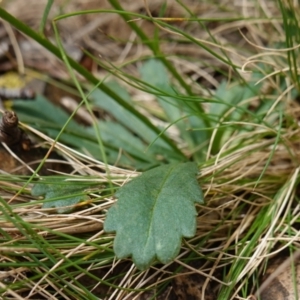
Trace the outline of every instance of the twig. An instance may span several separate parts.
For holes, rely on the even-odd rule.
[[[31,146],[31,142],[23,130],[18,127],[19,120],[15,112],[9,111],[5,111],[2,120],[0,124],[0,141],[3,142],[9,146],[15,146],[20,145],[23,151],[24,150],[30,150]]]

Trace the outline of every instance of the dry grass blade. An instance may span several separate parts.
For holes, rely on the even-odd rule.
[[[286,34],[280,10],[275,1],[227,1],[198,3],[194,1],[172,1],[164,7],[160,0],[135,3],[126,0],[122,4],[128,12],[149,15],[153,20],[132,19],[146,33],[148,40],[141,45],[139,35],[123,22],[121,14],[91,14],[75,16],[59,21],[61,38],[68,53],[75,53],[78,60],[84,56],[79,46],[89,50],[97,57],[101,55],[98,67],[96,60],[91,68],[101,78],[110,75],[121,81],[136,101],[139,111],[160,128],[172,127],[166,133],[190,159],[192,151],[174,123],[170,124],[155,97],[139,82],[140,66],[152,53],[146,44],[156,42],[160,55],[171,63],[191,90],[191,95],[186,96],[187,102],[203,105],[204,114],[194,115],[214,121],[212,127],[204,129],[210,134],[201,149],[205,148],[198,178],[205,195],[205,206],[197,205],[197,231],[195,237],[183,241],[180,253],[171,264],[164,265],[156,264],[146,271],[137,270],[131,260],[117,260],[112,250],[113,236],[102,231],[106,212],[116,201],[113,189],[125,184],[141,173],[105,163],[54,140],[31,126],[21,123],[24,129],[41,142],[37,147],[41,146],[57,152],[63,157],[64,163],[73,169],[70,173],[56,172],[69,183],[93,183],[96,187],[85,190],[90,199],[78,204],[75,210],[67,214],[59,214],[53,209],[42,208],[43,200],[34,198],[29,194],[34,182],[26,179],[1,172],[0,185],[1,192],[0,215],[0,292],[8,299],[38,298],[53,299],[99,298],[109,300],[171,299],[179,296],[177,283],[190,275],[200,276],[198,288],[201,299],[232,299],[249,300],[256,291],[269,259],[284,252],[300,248],[299,222],[300,218],[299,191],[299,127],[300,113],[297,84],[291,73],[298,74],[297,64],[292,65],[290,55],[299,51],[299,45],[286,45]],[[17,58],[18,68],[33,66],[41,71],[46,66],[50,74],[63,78],[69,78],[64,65],[42,48],[22,39],[16,41],[14,33],[7,27]],[[7,4],[7,9],[33,28],[37,28],[47,0],[37,3],[18,1]],[[65,1],[55,1],[49,18],[79,10],[111,8],[106,1],[87,1],[77,0],[67,5]],[[229,91],[237,86],[248,90],[249,95],[237,103],[229,104]],[[228,109],[216,120],[215,112],[207,113],[215,102],[228,105]],[[34,167],[7,148],[21,164],[34,174]],[[228,86],[222,90],[226,99],[215,97],[223,83]],[[228,127],[232,131],[224,138],[220,138],[220,133]],[[176,95],[180,95],[185,88],[175,86]],[[29,46],[37,51],[22,51]],[[216,151],[215,146],[220,140],[220,146]],[[25,14],[25,6],[31,8]],[[84,111],[84,119],[90,116]],[[259,86],[258,93],[252,92]],[[203,128],[195,133],[202,134]],[[240,119],[231,116],[242,115]],[[164,12],[168,17],[161,17]]]

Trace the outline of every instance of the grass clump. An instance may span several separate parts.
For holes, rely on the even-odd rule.
[[[234,6],[227,3],[206,3],[204,11],[192,2],[165,4],[156,1],[143,7],[122,7],[120,1],[110,0],[110,7],[68,12],[67,4],[54,16],[50,14],[55,6],[50,0],[37,29],[33,29],[1,8],[0,16],[21,32],[41,45],[64,63],[69,77],[62,85],[74,87],[81,100],[71,116],[39,94],[34,105],[24,102],[13,105],[25,129],[48,148],[54,149],[62,155],[72,168],[72,174],[61,174],[58,180],[86,185],[82,192],[83,201],[76,204],[76,209],[69,213],[58,214],[55,209],[43,206],[43,200],[31,196],[32,185],[39,178],[38,171],[27,177],[2,173],[0,182],[2,193],[0,211],[0,265],[3,272],[0,279],[0,292],[5,299],[39,298],[52,299],[139,299],[145,298],[164,299],[179,294],[178,284],[194,273],[201,283],[201,290],[196,296],[200,299],[246,299],[259,290],[261,279],[272,257],[298,248],[299,207],[298,202],[299,158],[299,121],[298,31],[298,10],[290,4],[271,1],[252,1]],[[184,240],[178,258],[166,265],[156,264],[145,271],[138,271],[129,259],[117,260],[113,252],[113,235],[103,232],[106,211],[115,203],[115,191],[132,178],[145,171],[165,163],[196,161],[199,169],[198,180],[204,192],[205,205],[197,205],[197,229],[195,237]],[[70,19],[86,18],[90,22],[106,15],[108,24],[124,21],[123,25],[130,34],[126,39],[116,35],[101,36],[106,47],[114,46],[121,55],[96,55],[98,48],[90,41],[95,32],[87,32],[85,56],[97,64],[97,72],[93,73],[68,56],[62,27]],[[49,11],[57,44],[53,44],[44,36]],[[83,108],[91,118],[87,126],[75,121],[76,113]],[[50,176],[42,177],[45,183],[57,182]],[[46,154],[40,165],[50,160]]]

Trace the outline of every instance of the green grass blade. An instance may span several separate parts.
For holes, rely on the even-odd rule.
[[[54,1],[55,0],[48,0],[46,7],[44,11],[44,12],[39,28],[39,33],[42,35],[44,35],[44,30],[47,20],[49,14]]]
[[[143,43],[149,47],[153,53],[155,57],[159,58],[165,66],[169,71],[185,90],[189,95],[193,94],[191,90],[191,88],[177,71],[175,67],[170,63],[160,51],[158,47],[156,42],[151,41],[143,31],[135,22],[131,22],[130,13],[120,14],[123,18],[128,24],[135,33],[139,36]],[[120,11],[124,11],[118,0],[109,0],[110,4],[116,9]]]
[[[22,22],[15,18],[2,8],[0,8],[0,17],[5,20],[17,29],[26,35],[30,37],[40,44],[49,51],[57,57],[62,60],[63,58],[59,49],[54,45],[46,39],[27,26]],[[103,82],[99,88],[122,106],[129,111],[138,118],[151,129],[157,134],[160,134],[160,130],[154,125],[142,114],[124,100],[118,96],[115,92],[109,89]],[[74,60],[66,55],[70,65],[75,70],[90,82],[95,85],[98,85],[99,80],[88,71],[82,66]],[[168,143],[171,148],[183,158],[184,158],[184,155],[173,142],[167,136],[163,134],[161,138]]]

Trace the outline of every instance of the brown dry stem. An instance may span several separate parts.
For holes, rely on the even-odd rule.
[[[0,141],[5,143],[9,146],[21,146],[22,151],[23,150],[29,150],[31,145],[31,142],[23,130],[18,127],[19,121],[17,116],[15,112],[11,111],[5,111],[2,120],[0,124]]]

